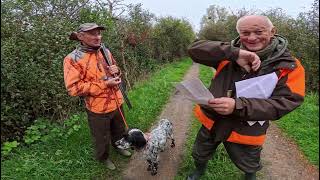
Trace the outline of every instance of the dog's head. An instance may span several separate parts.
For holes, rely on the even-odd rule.
[[[134,148],[138,150],[142,149],[146,144],[147,142],[144,136],[144,134],[141,130],[137,129],[129,129],[127,133],[125,134],[123,138],[115,142],[115,146],[116,144],[117,148],[122,149]]]
[[[159,122],[159,126],[160,126],[162,130],[163,128],[166,132],[167,133],[169,134],[172,133],[173,128],[173,124],[169,121],[171,120],[165,119],[161,119]]]

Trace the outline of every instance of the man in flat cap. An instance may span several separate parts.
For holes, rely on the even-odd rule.
[[[95,146],[96,159],[105,164],[108,169],[113,170],[116,168],[109,156],[109,151],[110,143],[116,150],[116,151],[125,156],[131,156],[130,151],[117,149],[114,143],[122,137],[125,132],[125,127],[124,116],[122,108],[123,101],[123,97],[117,85],[121,84],[120,74],[120,70],[116,64],[116,62],[112,55],[107,49],[109,58],[112,62],[112,65],[108,66],[100,50],[102,38],[101,30],[105,30],[105,27],[97,25],[96,23],[85,23],[80,25],[77,31],[72,33],[69,38],[80,42],[77,48],[64,58],[64,77],[65,85],[69,95],[83,97],[85,101],[88,122]]]

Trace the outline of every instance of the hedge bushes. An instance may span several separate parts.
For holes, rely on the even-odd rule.
[[[36,0],[32,1],[22,0],[8,0],[2,1],[1,12],[2,16],[1,21],[1,142],[21,138],[27,127],[36,119],[42,117],[48,117],[53,121],[58,121],[63,119],[69,114],[78,110],[82,107],[78,98],[69,97],[65,89],[63,77],[63,58],[76,47],[77,42],[73,42],[68,39],[68,34],[76,29],[83,22],[95,22],[108,28],[104,33],[104,41],[115,57],[124,73],[124,78],[129,86],[142,77],[152,71],[159,65],[168,62],[162,59],[164,52],[160,51],[154,52],[161,45],[168,35],[164,33],[160,34],[154,33],[163,20],[173,23],[182,28],[174,36],[183,45],[177,49],[168,48],[171,44],[164,44],[161,48],[166,49],[165,54],[169,54],[168,58],[172,58],[185,55],[185,48],[194,38],[194,33],[189,23],[185,21],[168,17],[158,21],[154,24],[155,16],[147,11],[143,10],[140,5],[131,5],[124,9],[128,15],[115,18],[106,4],[102,5],[84,0],[59,1],[49,0]],[[130,36],[138,43],[134,45],[129,42]],[[160,27],[170,26],[166,24]]]

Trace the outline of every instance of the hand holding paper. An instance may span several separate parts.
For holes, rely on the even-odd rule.
[[[198,104],[208,105],[208,101],[213,98],[214,98],[210,91],[208,90],[198,78],[194,78],[196,79],[187,80],[183,81],[176,85],[176,89],[180,92],[181,92],[184,97]]]
[[[216,112],[223,115],[227,115],[231,114],[234,110],[235,106],[235,100],[232,98],[226,97],[222,97],[220,98],[216,98],[209,100],[209,106],[213,108]]]
[[[270,97],[278,81],[278,78],[275,72],[261,76],[256,77],[237,82],[235,84],[237,93],[237,97],[255,98],[266,99]],[[257,122],[262,126],[263,125],[265,121],[252,121],[247,121],[250,126],[254,125]]]

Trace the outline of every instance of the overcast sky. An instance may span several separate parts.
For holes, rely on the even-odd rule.
[[[264,11],[273,8],[282,8],[286,14],[295,18],[300,12],[304,12],[310,10],[313,0],[124,0],[124,4],[135,4],[139,3],[143,4],[141,8],[148,10],[153,13],[158,17],[169,16],[169,15],[174,17],[187,19],[193,26],[194,30],[198,31],[200,28],[200,23],[201,19],[206,13],[206,9],[211,5],[216,5],[230,9],[236,12],[237,8],[238,9],[246,8],[248,10],[252,9],[256,9]]]

